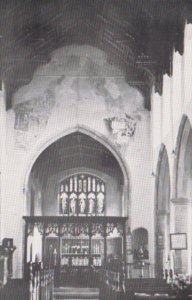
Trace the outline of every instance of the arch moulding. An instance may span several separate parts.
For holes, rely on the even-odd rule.
[[[179,164],[180,160],[184,154],[185,153],[185,149],[190,132],[192,128],[191,125],[190,121],[187,115],[184,114],[182,117],[179,128],[177,137],[175,153],[176,153],[176,155],[173,168],[173,198],[176,198],[181,195],[179,195],[178,179],[179,175]]]
[[[32,168],[38,157],[42,154],[44,150],[59,139],[76,132],[79,132],[88,136],[92,138],[100,143],[104,146],[111,152],[118,162],[123,174],[124,182],[124,196],[125,202],[123,206],[124,206],[124,215],[128,217],[128,211],[130,215],[130,211],[129,210],[130,204],[128,200],[129,196],[128,190],[129,192],[129,187],[128,172],[126,164],[121,154],[118,149],[116,149],[115,145],[113,145],[109,139],[103,135],[95,131],[91,130],[85,126],[74,126],[76,127],[69,128],[52,136],[45,140],[36,148],[35,149],[29,159],[29,163],[28,163],[24,173],[24,181],[23,179],[24,185],[23,184],[24,188],[26,191],[28,188],[28,184],[29,178]]]
[[[160,147],[159,152],[157,163],[156,171],[155,186],[155,209],[157,212],[158,206],[158,199],[159,185],[160,173],[162,161],[164,156],[165,156],[168,163],[169,180],[169,185],[170,183],[170,173],[169,160],[167,150],[165,144],[162,143]],[[171,185],[170,188],[171,190]],[[166,213],[165,211],[164,213]]]

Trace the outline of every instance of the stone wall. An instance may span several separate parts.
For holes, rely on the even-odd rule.
[[[188,250],[183,252],[182,257],[177,259],[174,251],[171,252],[173,267],[173,259],[175,262],[179,261],[180,267],[179,272],[191,273],[191,258],[192,254],[191,249],[191,234],[192,222],[190,217],[191,213],[191,203],[192,187],[191,183],[192,179],[191,170],[191,150],[186,146],[191,144],[191,139],[187,139],[190,135],[192,120],[192,55],[192,24],[186,24],[185,28],[184,51],[183,55],[181,55],[177,52],[173,51],[173,73],[171,77],[164,75],[163,82],[163,94],[161,96],[153,91],[152,96],[152,105],[151,126],[153,155],[153,170],[155,175],[159,152],[163,143],[166,148],[168,156],[170,170],[171,188],[171,195],[170,208],[171,232],[186,232],[188,235]],[[184,127],[183,136],[181,132],[183,124],[187,119],[187,121]],[[154,192],[155,190],[155,176],[154,178]],[[179,139],[181,139],[181,144],[179,147]],[[186,212],[186,204],[188,208],[188,212]]]
[[[4,225],[3,236],[14,238],[17,249],[14,255],[14,276],[21,276],[22,272],[23,250],[22,246],[23,242],[22,237],[23,223],[22,216],[27,214],[28,180],[31,168],[36,159],[43,150],[57,139],[76,130],[84,131],[96,139],[100,138],[103,142],[113,153],[122,167],[125,178],[124,195],[124,214],[129,216],[129,224],[132,230],[138,227],[145,227],[149,233],[149,252],[151,263],[154,264],[154,206],[151,177],[152,164],[151,159],[150,113],[144,107],[144,99],[138,91],[127,84],[123,73],[119,67],[109,64],[107,57],[102,51],[89,46],[78,46],[74,45],[60,49],[54,52],[49,63],[40,67],[36,71],[30,84],[19,89],[13,97],[13,109],[8,111],[6,117],[6,153],[7,157],[4,181],[6,199],[3,208],[1,221]]]

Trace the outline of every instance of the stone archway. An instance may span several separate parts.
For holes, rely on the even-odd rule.
[[[155,201],[156,223],[155,221],[156,227],[156,276],[161,277],[163,276],[164,269],[166,269],[166,262],[168,261],[169,247],[170,220],[170,174],[168,157],[166,148],[164,144],[162,144],[160,149],[156,172],[155,191]]]
[[[126,191],[128,178],[124,176],[126,169],[122,169],[123,161],[114,148],[101,137],[83,128],[77,128],[72,129],[58,138],[54,138],[41,152],[37,154],[30,171],[38,182],[42,193],[46,193],[40,202],[41,208],[44,207],[40,216],[44,219],[49,216],[62,216],[62,212],[57,209],[61,199],[61,193],[63,190],[71,192],[76,192],[77,198],[77,214],[68,213],[67,216],[80,216],[79,209],[79,192],[86,194],[86,208],[83,217],[89,216],[90,201],[88,197],[91,190],[93,194],[97,200],[99,183],[95,178],[98,177],[105,182],[104,192],[106,190],[104,202],[108,208],[102,214],[103,217],[118,217],[127,216],[125,211],[128,201]],[[36,240],[39,240],[39,233],[33,232],[33,239],[25,243],[25,252],[24,256],[26,261],[26,259],[34,260],[37,254],[41,261],[44,256],[44,245],[47,245],[42,238],[42,245],[41,250],[39,247],[40,243],[36,243]],[[96,199],[95,203],[95,217],[99,217],[98,204]],[[70,178],[69,185],[66,190],[66,182],[64,185],[63,178]],[[106,154],[112,164],[105,166],[106,160]],[[62,180],[58,193],[57,187],[61,178]],[[81,181],[81,190],[79,187],[79,181]],[[69,200],[68,207],[71,208]],[[99,191],[103,191],[101,186]],[[37,201],[37,205],[39,208],[39,202]],[[39,214],[34,213],[36,217]],[[93,179],[96,183],[93,184]],[[41,181],[43,177],[45,180]],[[45,188],[42,188],[43,184]],[[28,180],[30,179],[30,174]]]
[[[99,143],[104,147],[109,150],[109,151],[116,160],[118,163],[123,175],[124,180],[123,189],[123,214],[124,216],[128,216],[129,208],[130,205],[128,199],[128,175],[127,168],[123,159],[121,155],[117,149],[115,147],[107,138],[98,133],[94,132],[83,126],[76,126],[78,127],[71,128],[57,135],[46,141],[37,149],[35,154],[32,158],[25,173],[24,184],[26,191],[28,187],[28,183],[31,171],[33,167],[33,166],[40,155],[51,145],[60,139],[74,133],[81,133],[91,138]]]
[[[187,149],[189,149],[191,145],[189,145],[191,137],[190,137],[192,129],[190,122],[187,116],[183,115],[180,125],[177,138],[176,149],[176,157],[174,167],[174,194],[174,198],[187,196],[183,194],[187,192],[183,190],[187,189],[186,188],[184,181],[184,179],[186,175],[184,165],[185,167],[185,162],[189,157],[186,157],[187,154],[189,156],[189,153],[187,153]],[[189,165],[188,163],[188,167],[190,167]]]
[[[142,227],[138,228],[137,228],[133,230],[132,235],[132,245],[133,251],[138,251],[141,246],[145,248],[148,252],[148,233],[147,229],[146,229]]]
[[[176,151],[176,155],[174,165],[173,184],[174,186],[173,197],[172,201],[174,205],[174,227],[175,233],[187,233],[187,239],[188,249],[184,250],[175,250],[174,255],[175,272],[184,273],[191,273],[191,255],[192,251],[191,240],[191,236],[192,232],[191,227],[192,224],[191,219],[191,215],[192,211],[191,207],[192,185],[192,127],[187,115],[183,115],[180,125],[177,138]]]

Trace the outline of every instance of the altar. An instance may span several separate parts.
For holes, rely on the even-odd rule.
[[[25,273],[27,275],[27,267],[28,263],[37,261],[41,262],[43,268],[55,270],[55,284],[58,286],[97,286],[99,279],[99,273],[102,268],[105,267],[110,260],[121,260],[125,265],[126,261],[126,233],[125,226],[127,217],[87,216],[46,216],[24,217],[25,223],[25,247],[24,251]]]

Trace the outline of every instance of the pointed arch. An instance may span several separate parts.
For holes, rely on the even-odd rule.
[[[163,196],[167,196],[167,199],[170,199],[170,172],[168,156],[166,148],[164,144],[161,144],[158,159],[156,171],[155,188],[155,205],[156,211],[162,211],[169,212],[169,203],[166,202],[166,198]],[[167,188],[166,190],[164,189],[166,184],[167,184]]]
[[[170,222],[170,172],[168,156],[166,148],[164,144],[161,144],[157,165],[156,171],[155,188],[155,230],[156,236],[155,234],[156,246],[156,277],[162,277],[165,266],[165,262],[166,262],[169,251],[169,244]]]
[[[43,152],[44,150],[58,140],[73,133],[78,132],[86,135],[92,138],[103,145],[104,146],[110,151],[117,161],[119,165],[123,175],[124,183],[124,195],[123,199],[124,199],[123,207],[124,215],[128,217],[128,211],[130,215],[130,204],[128,200],[128,187],[129,189],[128,173],[127,168],[123,158],[122,158],[121,154],[116,148],[106,137],[99,133],[94,131],[92,131],[88,128],[84,126],[76,126],[72,128],[70,128],[64,132],[60,132],[60,133],[55,135],[49,139],[44,141],[38,149],[36,149],[35,153],[27,166],[24,178],[24,186],[27,191],[29,177],[34,164],[38,158]]]
[[[183,184],[184,172],[184,163],[186,154],[186,150],[190,135],[192,134],[192,129],[191,124],[187,115],[183,115],[181,120],[177,137],[175,153],[176,155],[174,163],[173,178],[173,198],[183,197],[183,190],[182,192],[183,187],[182,184]]]

